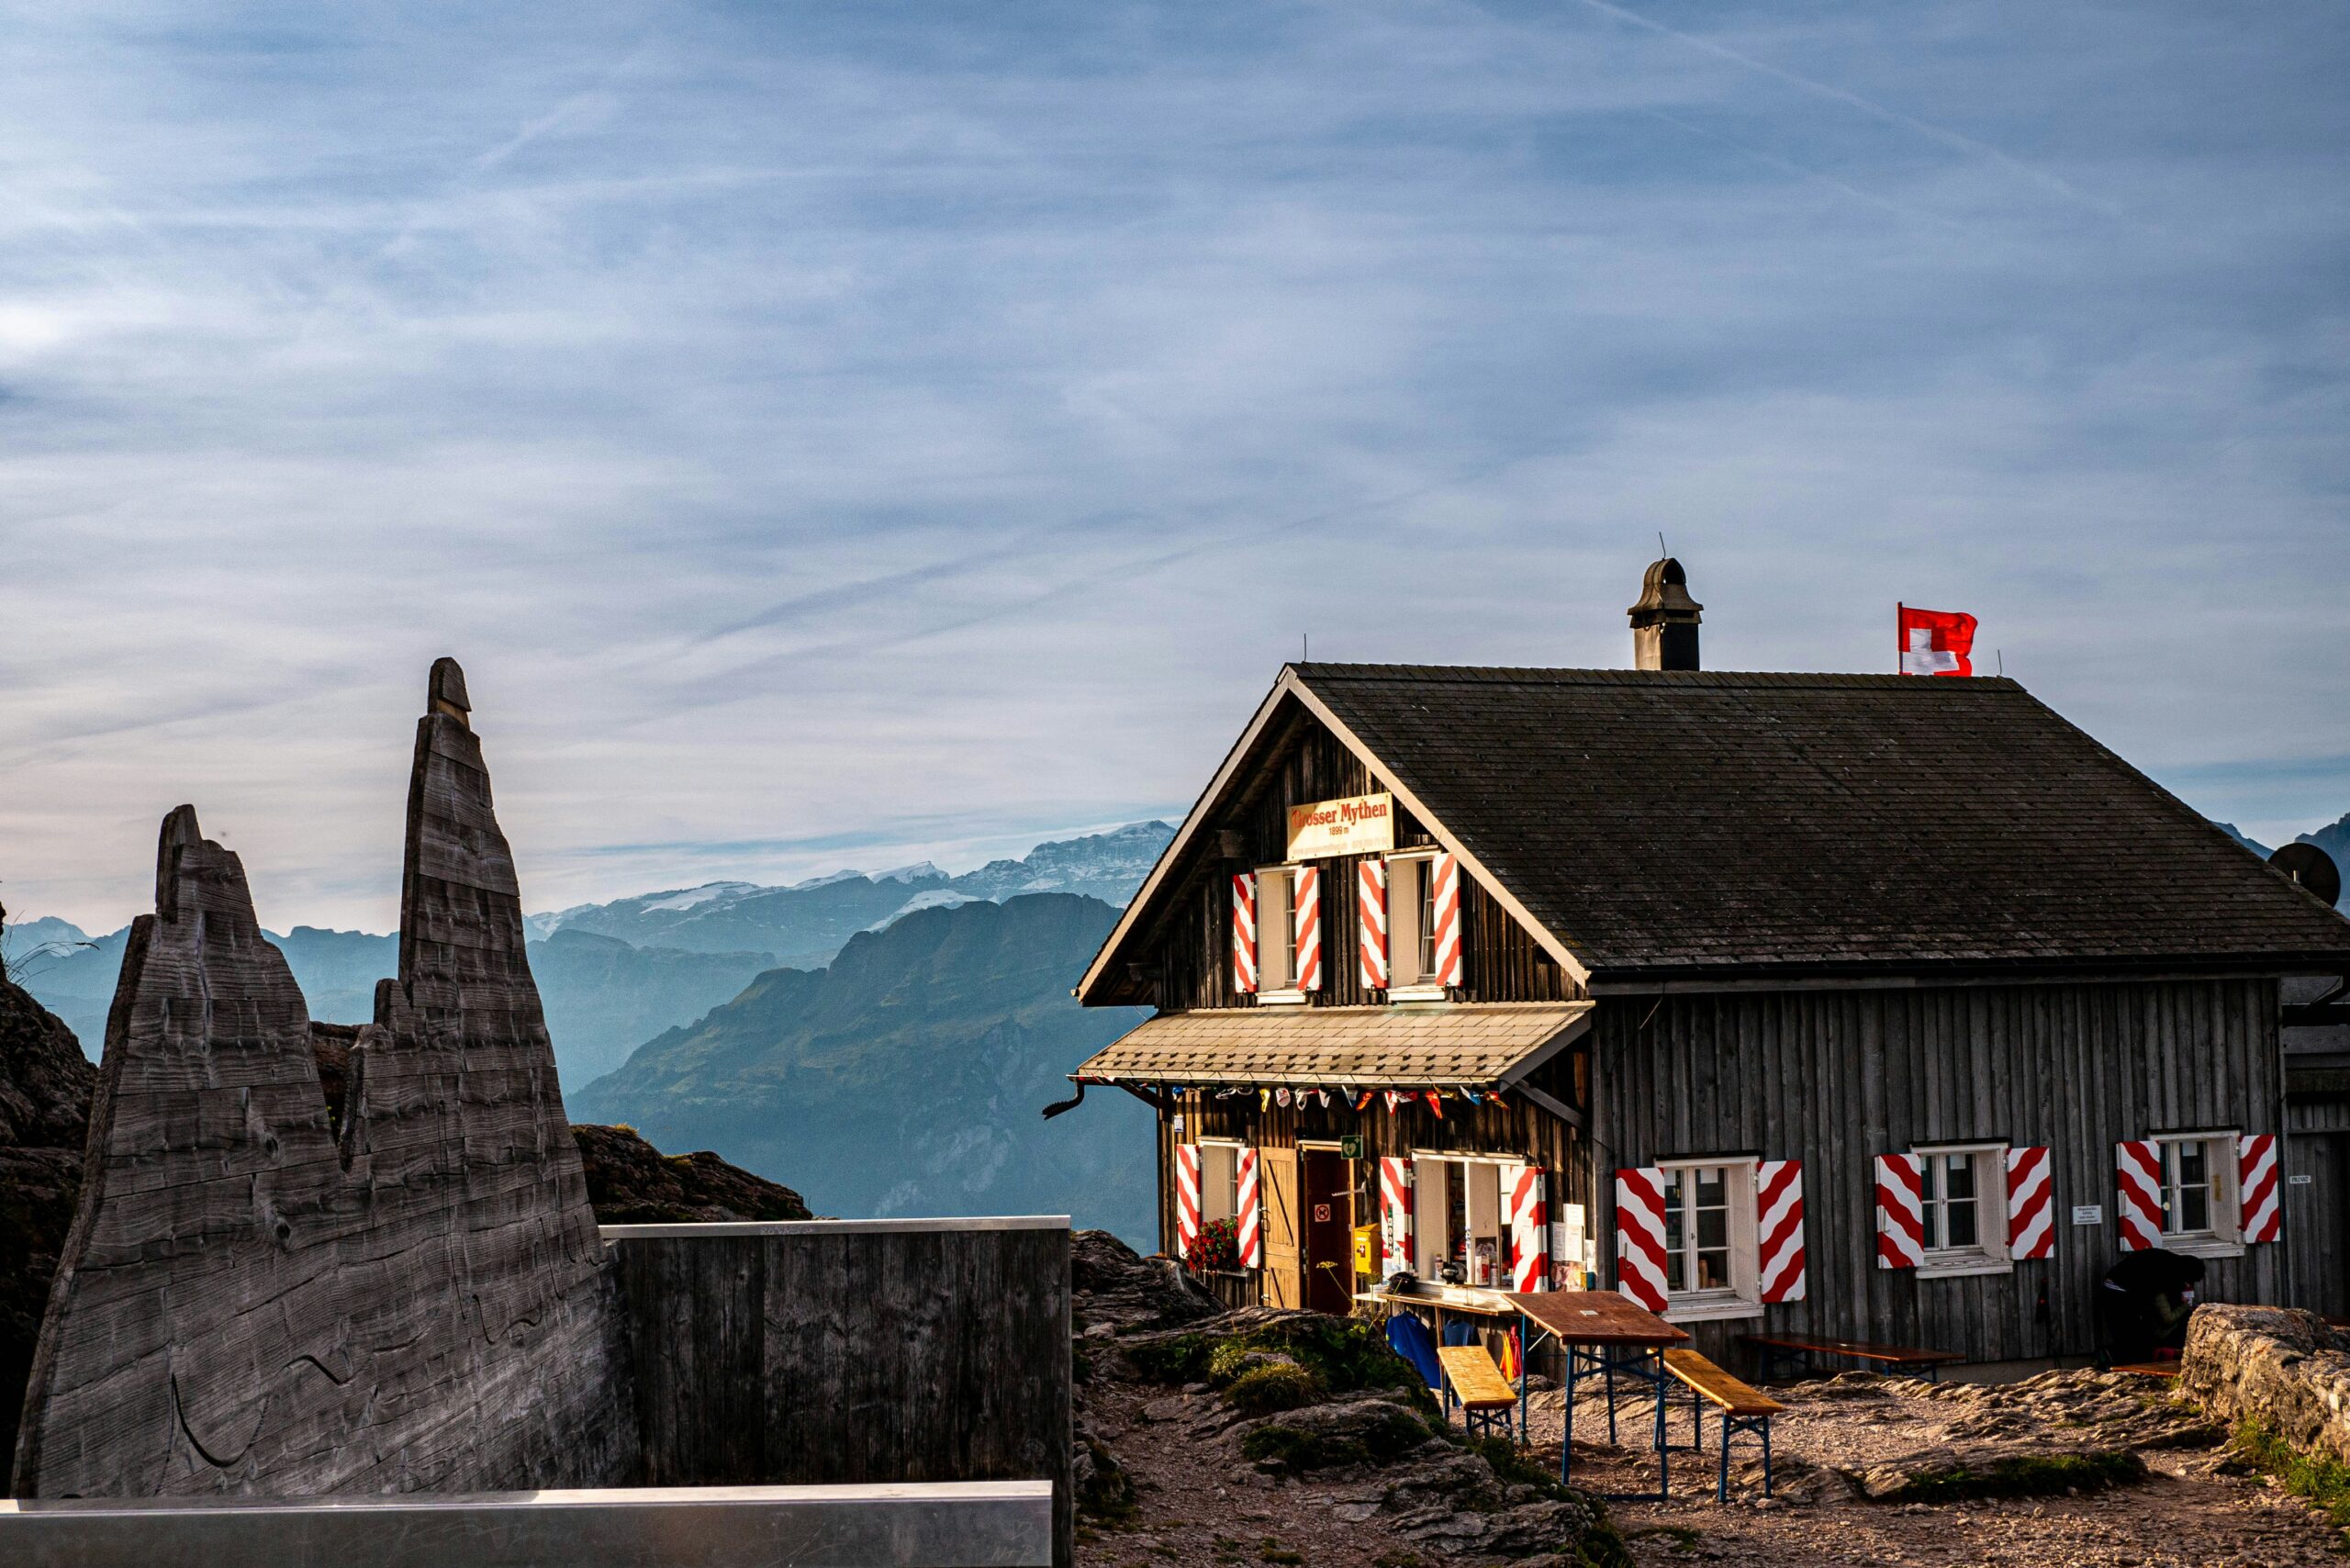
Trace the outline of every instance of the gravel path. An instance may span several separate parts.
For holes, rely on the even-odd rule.
[[[1775,1497],[1760,1498],[1760,1466],[1742,1445],[1733,1451],[1731,1503],[1714,1502],[1715,1455],[1674,1455],[1675,1496],[1667,1504],[1614,1503],[1611,1513],[1641,1567],[1712,1562],[1810,1568],[1849,1564],[1987,1565],[2029,1568],[2344,1568],[2343,1538],[2303,1504],[2259,1480],[2220,1473],[2218,1452],[2144,1385],[2079,1372],[1996,1391],[1852,1376],[1776,1391],[1791,1406],[1774,1426]],[[1126,1528],[1085,1530],[1078,1556],[1084,1568],[1301,1563],[1337,1568],[1448,1568],[1456,1561],[1386,1539],[1360,1499],[1378,1495],[1376,1474],[1273,1484],[1143,1411],[1169,1390],[1112,1384],[1095,1391],[1091,1417],[1137,1482],[1138,1515]],[[1930,1505],[1869,1501],[1845,1474],[1928,1455],[2109,1446],[2118,1437],[2168,1444],[2141,1450],[2152,1474],[2144,1484],[2098,1495]],[[1595,1400],[1578,1397],[1575,1482],[1608,1491],[1654,1487],[1654,1453],[1640,1448],[1647,1411],[1627,1397],[1619,1408],[1620,1448],[1606,1444],[1605,1412]],[[1554,1394],[1536,1397],[1536,1456],[1556,1466],[1559,1406]],[[1672,1437],[1688,1442],[1688,1406],[1673,1406]]]

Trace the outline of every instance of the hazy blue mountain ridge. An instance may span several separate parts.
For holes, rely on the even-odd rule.
[[[1113,905],[1089,897],[1046,893],[924,910],[849,941],[827,970],[773,970],[703,1018],[649,1041],[621,1069],[568,1098],[575,1119],[629,1123],[661,1148],[711,1148],[736,1165],[790,1182],[817,1213],[853,1215],[1060,1213],[1154,1246],[1151,1114],[1125,1094],[1100,1092],[1075,1112],[1046,1123],[1038,1111],[1070,1093],[1065,1074],[1147,1014],[1146,1009],[1081,1009],[1069,990],[1118,916]]]

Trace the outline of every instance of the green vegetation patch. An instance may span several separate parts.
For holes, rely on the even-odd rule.
[[[1413,1368],[1393,1350],[1375,1324],[1315,1315],[1290,1317],[1235,1335],[1188,1333],[1125,1347],[1129,1361],[1143,1376],[1156,1382],[1177,1384],[1202,1382],[1224,1385],[1248,1373],[1248,1357],[1258,1352],[1284,1355],[1310,1373],[1326,1393],[1341,1394],[1371,1390],[1397,1390],[1411,1395],[1415,1404],[1432,1414],[1438,1406]]]
[[[2336,1526],[2350,1530],[2350,1467],[2330,1458],[2305,1455],[2290,1444],[2273,1428],[2249,1416],[2240,1421],[2232,1439],[2232,1457],[2277,1480],[2289,1491],[2310,1501]]]
[[[1306,1369],[1293,1364],[1270,1363],[1251,1367],[1228,1384],[1224,1396],[1232,1406],[1250,1416],[1261,1416],[1301,1407],[1319,1401],[1326,1393],[1319,1380]]]
[[[1945,1503],[1978,1498],[2046,1495],[2076,1491],[2086,1493],[2142,1482],[2147,1475],[2146,1466],[2135,1454],[2113,1450],[2087,1453],[2007,1457],[1982,1467],[1956,1465],[1919,1471],[1897,1489],[1876,1496],[1877,1501]]]
[[[1432,1434],[1427,1423],[1399,1406],[1383,1412],[1364,1426],[1342,1437],[1270,1420],[1249,1431],[1242,1440],[1243,1456],[1252,1461],[1276,1461],[1292,1472],[1302,1473],[1355,1463],[1389,1462],[1425,1444]]]

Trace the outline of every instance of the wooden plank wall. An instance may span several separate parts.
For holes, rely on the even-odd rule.
[[[1270,764],[1238,802],[1227,824],[1244,833],[1248,856],[1241,861],[1222,861],[1212,851],[1195,857],[1171,896],[1157,947],[1158,1000],[1162,1012],[1255,1004],[1231,989],[1230,876],[1237,871],[1283,861],[1287,811],[1291,805],[1382,791],[1389,788],[1315,720],[1300,715],[1274,740]],[[1473,878],[1464,876],[1463,935],[1465,995],[1483,1001],[1572,1001],[1580,994],[1561,969]],[[1360,989],[1356,957],[1360,935],[1354,900],[1357,856],[1318,859],[1324,873],[1326,987],[1315,1005],[1359,1005],[1374,1000]],[[1394,840],[1397,849],[1428,846],[1436,842],[1427,828],[1398,805]]]
[[[1332,1103],[1260,1107],[1253,1092],[1219,1099],[1213,1092],[1193,1091],[1181,1097],[1182,1131],[1162,1120],[1159,1155],[1162,1170],[1171,1169],[1173,1143],[1204,1138],[1234,1140],[1267,1148],[1293,1150],[1301,1141],[1329,1142],[1352,1134],[1364,1138],[1364,1158],[1354,1162],[1355,1225],[1376,1222],[1376,1160],[1382,1156],[1407,1156],[1416,1150],[1521,1155],[1551,1173],[1546,1221],[1558,1218],[1559,1205],[1589,1187],[1589,1160],[1581,1137],[1573,1127],[1521,1096],[1507,1096],[1502,1107],[1448,1101],[1441,1119],[1418,1103],[1388,1113],[1382,1100],[1358,1114],[1333,1092]],[[1583,1049],[1571,1046],[1532,1075],[1537,1087],[1579,1110],[1588,1103],[1589,1058]],[[1161,1250],[1171,1256],[1176,1249],[1171,1183],[1165,1183],[1160,1220]],[[1252,1282],[1236,1299],[1252,1303],[1266,1302],[1260,1282]]]
[[[1070,1325],[1070,1236],[1066,1225],[1017,1227],[946,1220],[927,1227],[846,1223],[702,1226],[609,1226],[634,1361],[646,1484],[774,1484],[1048,1479],[1055,1486],[1056,1564],[1072,1563]]]
[[[2350,1236],[2350,1097],[2288,1100],[2282,1147],[2285,1241],[2290,1275],[2290,1303],[2334,1317],[2350,1317],[2350,1266],[2344,1260],[2343,1240]],[[2308,1179],[2295,1185],[2295,1176]]]
[[[1684,1154],[1740,1153],[1804,1160],[1809,1298],[1764,1309],[1768,1328],[1952,1350],[1979,1361],[2091,1350],[2094,1290],[2119,1255],[2112,1149],[2118,1139],[2205,1127],[2279,1131],[2277,986],[2266,980],[2180,980],[1606,998],[1596,1015],[1598,1120],[1592,1129],[1603,1172]],[[2051,1147],[2058,1223],[2054,1260],[2020,1262],[2010,1274],[1933,1280],[1874,1265],[1872,1158],[1919,1143],[1980,1139]],[[2207,1299],[2276,1302],[2287,1287],[2281,1247],[2267,1244],[2209,1264]],[[1729,1366],[1747,1363],[1734,1338],[1756,1323],[1692,1324],[1699,1350]],[[1612,1214],[1600,1227],[1604,1280],[1614,1281]],[[2073,1204],[2101,1204],[2102,1227],[2072,1226]],[[2034,1323],[2035,1303],[2045,1287],[2053,1324]]]

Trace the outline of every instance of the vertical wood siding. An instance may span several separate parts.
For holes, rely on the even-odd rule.
[[[1303,1142],[1331,1142],[1348,1135],[1363,1137],[1363,1158],[1352,1163],[1355,1226],[1376,1224],[1376,1160],[1383,1155],[1406,1156],[1418,1151],[1518,1156],[1554,1173],[1547,1195],[1545,1223],[1558,1219],[1561,1203],[1585,1201],[1578,1195],[1588,1184],[1589,1158],[1576,1129],[1520,1096],[1508,1096],[1501,1108],[1448,1100],[1441,1119],[1416,1103],[1390,1114],[1380,1099],[1359,1114],[1334,1092],[1331,1105],[1260,1106],[1254,1091],[1219,1099],[1212,1090],[1181,1096],[1182,1133],[1162,1122],[1159,1156],[1162,1171],[1171,1166],[1174,1142],[1225,1138],[1271,1150],[1292,1151]],[[1537,1087],[1579,1110],[1585,1108],[1589,1058],[1579,1045],[1562,1051],[1531,1077]],[[1270,1294],[1255,1279],[1238,1299],[1277,1305],[1300,1285],[1298,1255],[1293,1249],[1287,1262],[1288,1277],[1273,1282]],[[1159,1220],[1161,1250],[1173,1255],[1174,1222],[1170,1197],[1162,1200]],[[1268,1274],[1274,1261],[1273,1227],[1268,1225]],[[1297,1166],[1292,1152],[1284,1163],[1292,1177]]]
[[[1974,1361],[2019,1360],[2094,1349],[2094,1291],[2119,1256],[2112,1147],[2121,1138],[2202,1127],[2278,1132],[2277,994],[2273,980],[2222,980],[1606,998],[1594,1028],[1603,1119],[1594,1129],[1601,1171],[1683,1155],[1743,1153],[1805,1162],[1808,1299],[1768,1307],[1758,1320],[1690,1326],[1702,1351],[1744,1361],[1735,1336],[1758,1329],[1854,1338],[1953,1350]],[[1875,1267],[1870,1159],[1919,1144],[1975,1140],[2050,1147],[2057,1224],[2054,1259],[2017,1262],[2011,1273],[1935,1279]],[[2265,1244],[2208,1263],[2207,1299],[2277,1302],[2287,1287],[2281,1247]],[[2095,1204],[2105,1211],[2101,1227],[2072,1225],[2072,1206]],[[1601,1229],[1602,1278],[1614,1280],[1612,1220]],[[2035,1323],[2035,1303],[2045,1287],[2053,1323]]]
[[[1236,870],[1282,863],[1286,847],[1286,812],[1290,806],[1390,790],[1317,722],[1299,717],[1273,745],[1272,759],[1225,823],[1245,834],[1247,860],[1220,861],[1212,851],[1197,855],[1163,896],[1169,908],[1156,933],[1157,1002],[1163,1012],[1256,1004],[1232,989],[1229,875]],[[1530,933],[1510,917],[1474,878],[1464,874],[1463,925],[1466,995],[1480,1002],[1576,1000],[1581,992]],[[1358,1005],[1373,1000],[1361,990],[1356,958],[1360,934],[1354,892],[1358,857],[1323,857],[1325,986],[1315,1005]],[[1393,836],[1398,850],[1433,846],[1433,834],[1398,804]]]

